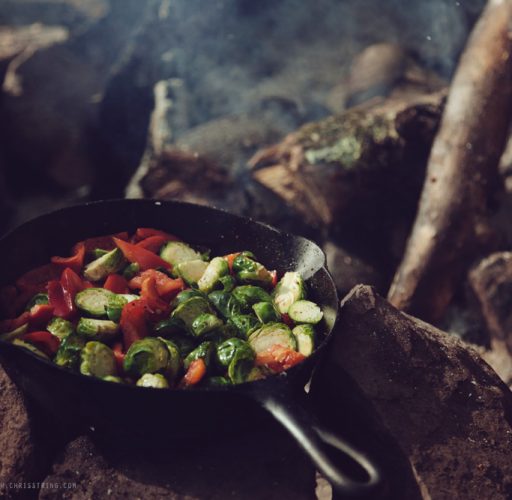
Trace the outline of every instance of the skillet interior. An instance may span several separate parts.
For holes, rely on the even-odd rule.
[[[306,239],[281,233],[268,226],[218,210],[185,203],[144,200],[115,200],[93,203],[60,210],[33,220],[21,226],[0,240],[0,273],[2,284],[11,283],[24,272],[47,262],[52,255],[66,254],[75,242],[88,237],[127,230],[132,232],[138,227],[153,227],[174,233],[189,243],[204,245],[212,249],[212,255],[220,255],[246,249],[252,250],[261,262],[280,271],[297,270],[307,279],[311,298],[320,304],[325,312],[325,327],[326,337],[314,355],[282,376],[229,388],[189,391],[160,391],[117,385],[74,374],[42,361],[24,351],[7,344],[0,346],[0,359],[13,378],[23,390],[48,410],[66,418],[80,419],[91,425],[143,433],[147,438],[153,429],[168,428],[170,436],[195,434],[224,424],[227,412],[231,422],[242,421],[248,425],[253,418],[261,419],[263,412],[255,411],[255,401],[247,396],[251,393],[272,390],[279,384],[295,384],[300,387],[307,379],[335,323],[337,307],[337,296],[332,280],[324,268],[325,258],[318,246]],[[209,413],[207,423],[204,417],[205,410]],[[169,426],[169,418],[174,424]]]

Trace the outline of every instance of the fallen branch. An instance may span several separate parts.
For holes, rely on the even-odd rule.
[[[511,0],[490,0],[473,31],[461,59],[453,81],[439,131],[435,139],[428,164],[426,177],[415,223],[402,261],[395,275],[388,297],[392,304],[401,309],[411,311],[425,319],[435,320],[440,316],[451,299],[458,281],[476,252],[475,222],[486,213],[487,202],[497,176],[498,163],[506,141],[512,101],[512,40],[511,36],[512,4]]]

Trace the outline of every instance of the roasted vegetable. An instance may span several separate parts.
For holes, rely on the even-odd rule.
[[[114,354],[110,348],[101,342],[91,341],[86,343],[81,352],[80,372],[85,375],[101,378],[116,374],[116,364]]]
[[[209,313],[203,313],[196,317],[193,322],[191,326],[192,333],[196,336],[201,336],[209,332],[211,332],[219,328],[223,325],[223,321],[213,314]]]
[[[140,387],[147,387],[160,389],[164,389],[169,388],[169,384],[164,376],[160,374],[155,374],[147,373],[137,380],[136,385]]]
[[[249,285],[245,285],[243,286],[239,286],[234,289],[232,293],[236,300],[240,303],[244,310],[244,312],[250,312],[253,305],[260,302],[272,302],[271,296],[262,288],[257,286]]]
[[[219,365],[223,367],[228,367],[234,358],[236,351],[241,350],[247,350],[251,352],[252,359],[254,357],[254,352],[248,342],[237,338],[230,338],[217,346],[216,351],[216,360]]]
[[[184,366],[186,370],[187,370],[192,362],[198,359],[203,359],[204,362],[207,368],[209,368],[211,363],[214,350],[214,346],[211,341],[207,341],[202,343],[195,349],[189,353],[186,357],[184,361]]]
[[[315,331],[313,326],[309,324],[301,324],[293,328],[292,332],[296,339],[297,343],[297,350],[306,357],[311,355],[314,350],[315,346]]]
[[[261,323],[280,322],[281,318],[280,314],[276,310],[272,302],[260,302],[253,305],[252,308],[258,319]]]
[[[57,365],[76,371],[80,370],[79,369],[81,359],[80,354],[86,343],[84,338],[72,333],[63,339],[57,352],[54,361]]]
[[[122,274],[125,279],[129,280],[133,278],[140,270],[140,268],[139,264],[133,262],[129,264],[123,269]]]
[[[125,357],[123,366],[126,373],[134,377],[138,378],[146,373],[173,373],[172,359],[167,346],[162,340],[151,337],[147,337],[133,343],[128,350]]]
[[[172,265],[174,270],[175,267],[183,262],[197,260],[203,260],[201,254],[193,249],[185,243],[177,241],[170,241],[160,250],[160,257],[165,261]]]
[[[222,287],[222,291],[229,293],[233,291],[233,290],[236,286],[236,281],[231,275],[228,275],[224,276],[219,279],[219,283]]]
[[[111,292],[102,288],[88,288],[76,294],[75,303],[78,308],[85,313],[95,317],[102,317],[106,316],[107,311],[106,311],[109,301],[114,294]]]
[[[182,278],[188,284],[192,286],[197,285],[204,273],[208,266],[208,263],[199,259],[194,260],[182,262],[174,267],[174,274]]]
[[[233,325],[236,329],[240,337],[244,338],[248,338],[249,334],[260,327],[262,325],[256,317],[252,315],[247,315],[237,314],[230,317],[227,323]]]
[[[301,300],[293,303],[288,310],[288,314],[291,319],[299,323],[303,323],[316,324],[320,322],[323,317],[323,313],[318,305],[310,301],[305,300]]]
[[[233,261],[233,270],[235,273],[238,280],[242,283],[252,284],[267,287],[271,286],[273,279],[272,274],[261,264],[253,259],[245,252],[236,257]]]
[[[287,314],[290,307],[293,303],[304,298],[305,296],[305,288],[304,281],[298,272],[287,272],[279,282],[274,290],[273,295],[274,304],[279,313],[283,314]]]
[[[266,350],[275,345],[278,345],[295,350],[297,346],[296,340],[288,326],[283,323],[270,323],[263,326],[249,335],[249,342],[251,346],[257,354]]]
[[[119,324],[109,320],[85,318],[80,318],[76,328],[78,334],[90,340],[100,340],[105,342],[115,337],[119,330]]]
[[[35,295],[34,295],[27,304],[25,309],[26,311],[30,311],[30,309],[36,305],[47,304],[49,303],[48,294],[46,293],[39,293]]]
[[[72,333],[73,333],[74,329],[73,323],[58,317],[54,317],[48,324],[46,328],[51,333],[56,336],[60,339],[63,339]]]
[[[130,294],[113,294],[108,297],[106,307],[106,313],[109,320],[117,322],[120,320],[123,307],[128,303],[133,301],[139,299],[139,296]]]
[[[122,269],[126,262],[121,251],[117,248],[112,250],[91,262],[86,266],[83,273],[85,278],[91,281],[99,281],[107,277],[109,274],[114,273]]]
[[[193,297],[181,303],[180,303],[172,313],[171,318],[181,321],[188,331],[193,332],[192,326],[195,320],[200,314],[211,313],[211,310],[207,300],[201,297]]]
[[[232,294],[221,291],[215,291],[207,295],[210,301],[225,319],[231,318],[234,315],[238,315],[242,313],[242,306]]]
[[[216,257],[211,260],[206,269],[197,283],[199,288],[202,292],[207,293],[211,292],[215,287],[221,278],[229,274],[229,268],[228,264],[224,258],[220,257]]]
[[[169,340],[159,337],[159,340],[165,344],[169,353],[169,358],[168,367],[165,371],[167,378],[172,381],[175,380],[182,366],[181,354],[178,346],[173,342]]]

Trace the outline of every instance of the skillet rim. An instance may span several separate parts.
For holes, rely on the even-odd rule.
[[[149,389],[162,393],[186,393],[190,394],[213,393],[238,393],[257,392],[273,382],[277,384],[282,383],[289,377],[299,374],[301,370],[305,370],[306,363],[312,371],[315,367],[319,356],[328,345],[339,319],[339,298],[334,281],[327,268],[325,253],[317,243],[303,236],[282,231],[267,223],[256,220],[249,216],[235,214],[225,209],[214,206],[204,205],[178,200],[167,200],[152,198],[139,199],[135,198],[116,198],[112,199],[97,200],[74,204],[46,212],[23,222],[0,236],[0,246],[24,226],[43,220],[48,217],[58,216],[60,213],[75,209],[82,209],[86,207],[113,204],[167,205],[178,205],[183,207],[218,212],[225,216],[231,217],[261,227],[287,239],[292,239],[302,241],[316,249],[323,258],[322,264],[309,279],[319,273],[323,272],[331,288],[337,305],[332,325],[325,334],[320,344],[309,357],[298,364],[281,373],[272,375],[259,380],[224,386],[208,387],[199,387],[192,389],[174,388],[169,391],[163,391],[155,388],[109,382],[95,377],[89,377],[57,365],[50,360],[39,356],[26,349],[16,346],[9,342],[0,339],[0,350],[4,345],[8,349],[16,349],[19,353],[30,357],[68,376],[77,377],[83,382],[98,384],[105,388],[105,384],[119,388],[114,390],[123,391],[127,390],[140,392]]]

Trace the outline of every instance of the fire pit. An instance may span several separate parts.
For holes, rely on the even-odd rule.
[[[174,199],[215,206],[271,223],[282,230],[307,236],[322,244],[341,298],[340,321],[326,358],[313,374],[307,397],[323,425],[372,455],[382,468],[386,484],[371,498],[511,498],[512,385],[512,248],[509,119],[512,109],[511,4],[510,0],[420,1],[326,0],[298,5],[294,0],[271,1],[128,0],[6,0],[0,14],[0,132],[2,230],[48,210],[82,201],[116,197]],[[55,416],[24,396],[0,368],[0,496],[8,498],[332,498],[331,488],[289,437],[270,421],[248,433],[177,441],[166,451],[145,450]]]

